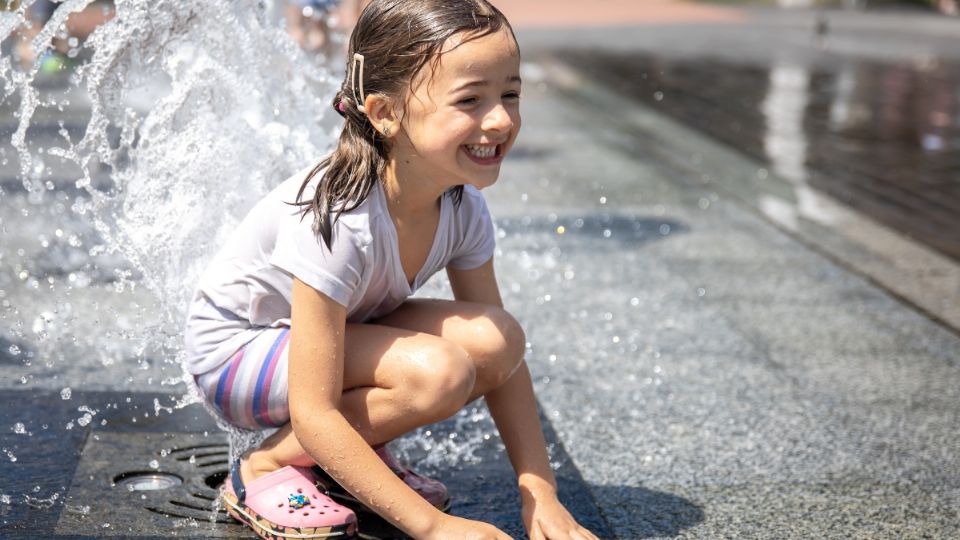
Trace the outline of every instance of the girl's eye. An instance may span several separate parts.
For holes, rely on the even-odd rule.
[[[478,101],[476,97],[469,97],[459,100],[457,103],[460,105],[470,105],[475,103]]]
[[[509,92],[503,96],[504,99],[513,100],[519,100],[520,98],[520,93],[516,92]]]

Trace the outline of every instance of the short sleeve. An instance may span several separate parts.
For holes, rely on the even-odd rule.
[[[331,241],[332,248],[328,249],[322,239],[315,235],[312,229],[312,215],[307,215],[303,220],[298,213],[284,218],[278,230],[275,248],[269,259],[270,264],[288,273],[342,305],[348,307],[350,299],[361,283],[364,263],[364,250],[358,240],[342,222],[338,222],[334,225]]]
[[[462,200],[456,216],[460,220],[462,240],[447,265],[456,269],[467,270],[476,268],[487,262],[494,255],[495,247],[495,231],[493,221],[482,194],[475,187],[467,185],[464,189]]]

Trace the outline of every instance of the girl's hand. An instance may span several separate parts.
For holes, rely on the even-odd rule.
[[[591,532],[578,524],[572,516],[555,496],[537,498],[528,498],[524,500],[522,515],[530,540],[597,540],[596,536]]]
[[[441,519],[433,529],[422,538],[444,540],[450,539],[479,540],[512,540],[511,537],[490,524],[443,514]]]

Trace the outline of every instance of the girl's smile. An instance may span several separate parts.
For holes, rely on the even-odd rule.
[[[463,151],[475,162],[481,165],[499,165],[503,158],[502,144],[495,144],[491,145],[487,144],[469,144],[462,147]]]

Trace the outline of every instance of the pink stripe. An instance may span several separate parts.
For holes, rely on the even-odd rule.
[[[253,414],[252,405],[253,396],[255,392],[258,372],[259,359],[262,353],[262,343],[264,334],[261,334],[250,346],[256,346],[252,360],[252,366],[248,366],[246,370],[247,380],[247,385],[242,406],[238,413],[243,415],[246,425],[255,430],[259,427]]]
[[[242,362],[246,348],[241,348],[234,356],[231,362],[226,383],[223,397],[223,401],[220,405],[225,417],[229,420],[233,420],[230,404],[232,393],[232,389],[236,375]]]
[[[274,418],[269,416],[269,402],[272,380],[278,364],[278,360],[281,356],[283,351],[286,347],[290,336],[290,332],[285,332],[282,341],[275,351],[274,356],[270,359],[270,363],[264,383],[263,392],[264,397],[261,402],[260,407],[260,414],[261,418],[268,418],[276,425],[283,425]]]

